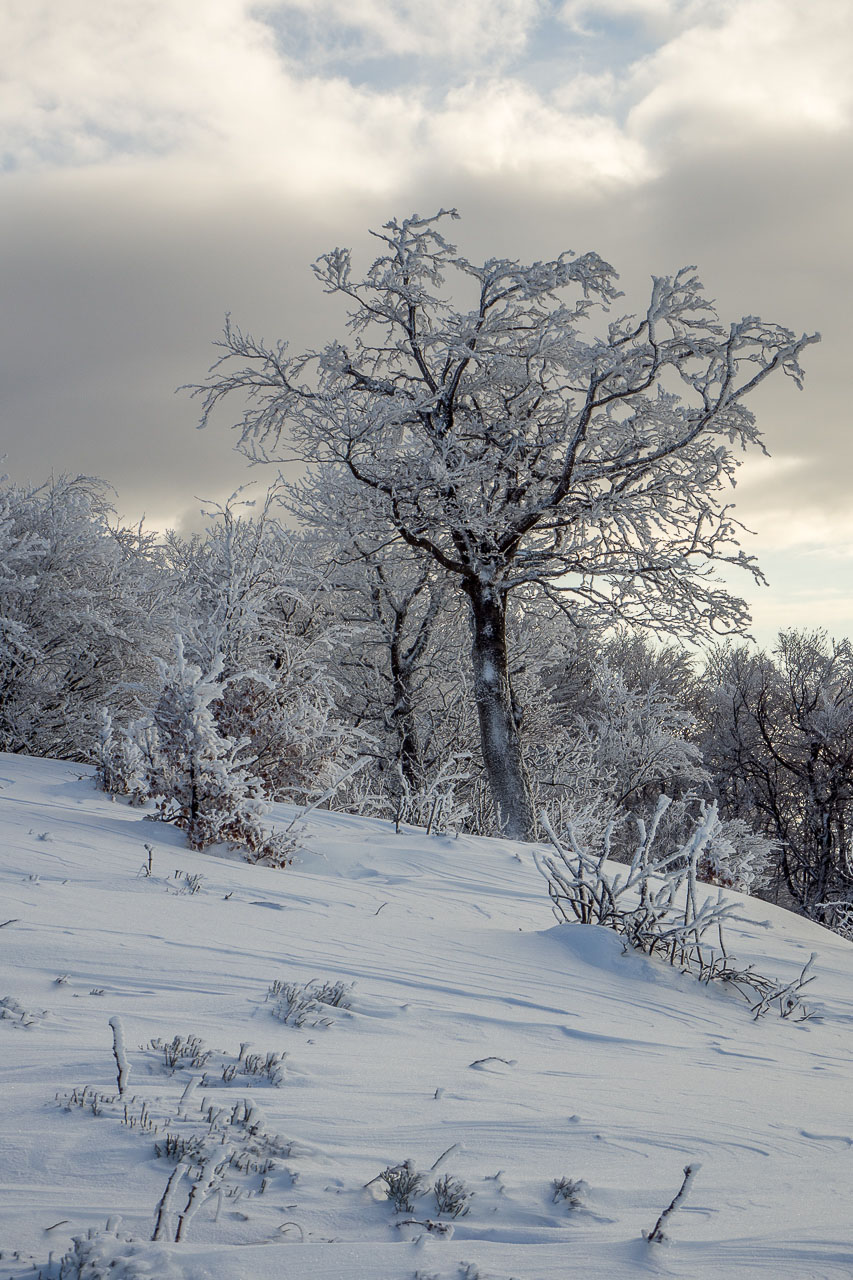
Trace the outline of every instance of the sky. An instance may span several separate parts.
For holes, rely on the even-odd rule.
[[[365,266],[373,256],[367,231],[393,217],[457,207],[453,236],[467,256],[542,259],[566,249],[597,251],[619,271],[627,310],[643,307],[650,278],[693,263],[726,321],[751,313],[824,338],[805,353],[806,389],[781,378],[752,399],[771,457],[744,460],[736,493],[746,550],[758,557],[771,585],[758,591],[743,574],[732,583],[751,602],[757,638],[766,643],[781,626],[822,626],[835,635],[853,634],[853,437],[849,429],[848,299],[853,295],[853,78],[853,7],[848,0],[501,0],[203,0],[0,0],[0,456],[13,480],[40,482],[53,473],[94,473],[112,482],[123,518],[187,530],[199,526],[199,507],[253,481],[260,492],[275,476],[238,455],[225,413],[199,434],[198,403],[176,388],[205,378],[226,313],[258,335],[308,348],[340,333],[340,315],[315,283],[309,264],[335,245],[350,245]]]

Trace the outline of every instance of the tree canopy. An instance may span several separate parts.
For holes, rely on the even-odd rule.
[[[502,830],[529,836],[533,825],[506,654],[506,610],[511,594],[544,593],[578,626],[606,617],[674,634],[739,633],[749,620],[746,607],[714,574],[715,566],[735,564],[759,576],[758,565],[737,546],[738,525],[728,501],[740,450],[761,445],[756,422],[743,400],[777,369],[801,385],[800,355],[818,335],[801,335],[753,316],[723,325],[692,267],[653,279],[649,302],[637,315],[612,315],[619,294],[615,269],[592,252],[525,265],[502,258],[475,265],[445,239],[439,227],[456,212],[391,221],[377,233],[381,252],[364,276],[355,276],[350,250],[336,248],[313,264],[323,289],[348,300],[350,340],[293,356],[284,341],[269,345],[227,321],[220,358],[203,387],[203,426],[223,397],[245,396],[238,446],[255,459],[302,458],[330,489],[343,473],[370,495],[364,511],[456,583],[470,603],[474,681],[484,755]],[[469,307],[456,301],[468,289]]]

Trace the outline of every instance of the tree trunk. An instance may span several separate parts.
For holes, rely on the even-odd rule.
[[[393,704],[389,718],[397,737],[398,760],[403,778],[412,791],[416,791],[420,783],[420,747],[412,693],[413,670],[411,664],[407,662],[401,650],[400,638],[395,633],[390,648],[390,662],[392,678]]]
[[[506,638],[506,599],[478,582],[466,584],[471,611],[474,694],[478,712],[483,759],[501,836],[520,840],[533,840],[535,836],[535,818],[529,784],[522,756],[518,719],[514,707],[509,674]]]

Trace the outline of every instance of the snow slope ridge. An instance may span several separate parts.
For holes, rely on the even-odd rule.
[[[183,848],[180,834],[97,792],[85,768],[5,755],[0,762],[0,1278],[55,1277],[76,1236],[76,1263],[64,1263],[65,1279],[248,1280],[554,1280],[567,1277],[849,1277],[853,1273],[852,946],[802,919],[753,899],[740,898],[728,945],[740,961],[790,980],[815,950],[817,978],[806,997],[819,1016],[797,1023],[769,1015],[756,1024],[743,1000],[624,948],[616,935],[600,928],[555,924],[529,849],[498,840],[454,839],[319,811],[306,820],[299,863],[280,872]],[[701,1166],[661,1245],[643,1239],[678,1189],[687,1163]],[[128,1078],[120,1095],[111,1019],[122,1029]]]

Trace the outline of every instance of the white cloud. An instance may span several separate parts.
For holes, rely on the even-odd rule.
[[[183,180],[169,161],[177,158],[187,181],[206,167],[222,176],[263,175],[272,187],[304,192],[352,187],[382,191],[390,175],[389,154],[397,161],[397,181],[419,121],[418,104],[406,103],[396,94],[377,94],[352,86],[342,79],[301,78],[283,65],[270,29],[248,15],[245,0],[211,0],[191,10],[168,0],[114,0],[106,7],[94,0],[78,0],[58,18],[51,0],[16,0],[6,38],[7,89],[0,105],[0,133],[10,169],[105,164],[163,156],[162,180]]]
[[[553,95],[545,96],[516,63],[512,76],[498,70],[506,59],[519,56],[545,9],[544,0],[295,0],[258,7],[245,0],[211,0],[192,8],[166,0],[79,0],[60,7],[57,0],[7,0],[4,39],[5,84],[0,102],[0,128],[11,167],[35,164],[108,162],[119,155],[179,154],[226,169],[264,169],[301,189],[363,181],[377,192],[420,169],[424,138],[469,172],[534,173],[549,187],[573,184],[557,176],[560,167],[631,181],[652,171],[644,145],[665,149],[674,140],[697,146],[726,146],[748,134],[787,135],[808,130],[837,131],[849,126],[853,99],[849,69],[853,48],[853,7],[845,0],[737,0],[570,0],[561,11],[568,18],[633,16],[661,23],[662,43],[616,84],[612,72],[571,74]],[[287,52],[287,24],[298,10],[331,44],[344,28],[361,34],[360,53],[418,55],[439,67],[457,58],[469,68],[436,102],[428,96],[429,78],[387,92],[356,85],[344,76],[308,75]],[[626,128],[612,114],[619,97],[631,107]]]
[[[167,0],[112,0],[108,6],[89,0],[60,5],[54,0],[13,0],[6,8],[4,36],[6,91],[0,104],[0,124],[6,147],[19,162],[90,162],[126,152],[162,151],[217,135],[240,96],[252,100],[269,93],[278,75],[271,32],[247,18],[242,0],[207,0],[203,6],[174,5]]]
[[[626,138],[614,122],[604,115],[584,115],[557,109],[519,81],[493,80],[450,92],[442,108],[428,123],[428,135],[439,161],[477,175],[499,175],[510,180],[523,175],[545,191],[570,191],[586,198],[598,195],[605,184],[632,184],[649,175],[649,160],[641,145]]]
[[[694,146],[726,147],[760,135],[794,140],[813,131],[833,133],[850,127],[853,92],[849,69],[853,46],[853,8],[847,0],[813,0],[807,7],[798,0],[731,0],[722,6],[703,5],[698,19],[636,65],[632,77],[632,91],[636,101],[630,116],[630,130],[645,139],[674,140]]]
[[[564,95],[548,101],[517,77],[470,78],[431,106],[418,86],[384,92],[352,83],[342,76],[305,75],[277,49],[273,31],[244,0],[213,0],[192,12],[167,0],[114,0],[106,9],[94,0],[78,0],[58,22],[52,0],[16,0],[6,53],[14,84],[0,108],[0,124],[13,167],[107,164],[161,155],[163,180],[196,181],[205,169],[235,178],[261,174],[269,187],[305,195],[354,191],[379,194],[403,187],[428,171],[529,178],[548,190],[597,191],[601,183],[634,182],[649,173],[647,156],[608,116],[576,110]],[[466,5],[443,0],[427,7],[413,2],[305,0],[315,20],[346,21],[376,35],[376,46],[402,53],[414,50],[436,56],[465,51],[480,58],[522,44],[541,0],[472,0]]]

